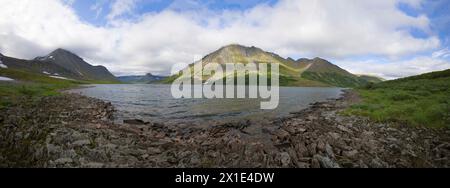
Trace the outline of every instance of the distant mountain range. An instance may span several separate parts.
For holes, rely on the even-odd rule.
[[[0,60],[5,68],[29,72],[38,74],[47,75],[47,76],[62,79],[66,79],[86,81],[109,82],[119,82],[119,80],[103,66],[93,66],[86,62],[81,58],[73,53],[63,49],[58,49],[43,57],[37,57],[32,60],[26,60],[20,59],[4,56],[0,54]]]
[[[149,74],[143,75],[124,76],[117,77],[120,81],[124,83],[137,84],[147,84],[156,83],[167,78],[166,76],[160,76],[152,75],[151,73],[147,73]]]
[[[286,59],[274,53],[264,51],[256,47],[247,47],[240,45],[234,44],[223,47],[216,51],[204,57],[201,62],[205,65],[211,63],[225,64],[230,63],[241,63],[245,64],[250,62],[259,63],[276,63],[280,65],[280,86],[320,86],[355,87],[364,85],[371,82],[377,83],[383,81],[381,78],[365,75],[355,75],[337,66],[322,58],[307,59],[303,58],[296,60],[289,58]],[[117,78],[112,74],[103,66],[92,66],[77,55],[64,49],[58,49],[45,56],[37,57],[31,60],[25,60],[4,56],[0,54],[0,68],[7,68],[13,70],[19,70],[44,75],[55,78],[95,82],[114,83],[164,83],[168,84],[173,82],[180,74],[169,76],[171,77],[157,76],[150,74],[135,76],[122,76]],[[199,73],[194,73],[194,76],[199,77]],[[205,82],[208,77],[201,77]]]
[[[280,70],[280,86],[326,86],[349,87],[355,87],[364,85],[370,82],[380,82],[384,80],[376,77],[365,75],[355,75],[335,65],[324,59],[320,58],[309,59],[303,58],[296,60],[289,58],[286,59],[274,53],[263,51],[262,49],[255,47],[247,47],[240,45],[234,44],[223,47],[216,51],[204,57],[201,62],[195,62],[205,65],[211,63],[225,64],[230,63],[242,63],[244,64],[252,62],[257,63],[275,63],[279,64]],[[165,83],[170,83],[182,75],[178,74],[167,78],[161,82]],[[194,77],[200,76],[199,73],[194,73]],[[203,81],[209,78],[203,77]],[[195,63],[190,66],[191,68]]]

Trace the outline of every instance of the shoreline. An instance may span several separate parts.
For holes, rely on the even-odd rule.
[[[230,123],[202,128],[198,127],[167,125],[149,122],[131,121],[127,124],[116,124],[112,122],[114,108],[111,103],[75,94],[63,92],[62,96],[45,97],[33,105],[21,104],[1,111],[0,120],[2,127],[0,132],[2,139],[0,161],[3,167],[87,167],[91,168],[112,167],[224,167],[228,168],[259,167],[333,168],[344,167],[350,168],[405,167],[450,167],[450,137],[450,130],[378,123],[373,122],[363,117],[341,116],[339,112],[360,99],[352,90],[344,90],[341,98],[311,104],[309,108],[291,114],[292,117],[281,118],[264,124],[255,123],[248,121]]]

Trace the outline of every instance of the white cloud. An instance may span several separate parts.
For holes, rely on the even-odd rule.
[[[158,13],[148,13],[133,19],[120,19],[122,15],[133,14],[137,0],[115,0],[111,7],[111,11],[107,17],[110,22],[107,26],[99,27],[81,21],[73,10],[62,0],[0,0],[2,7],[0,14],[0,52],[7,55],[28,58],[44,54],[58,47],[66,48],[80,55],[93,64],[103,64],[117,74],[169,73],[171,65],[179,62],[188,63],[193,62],[200,55],[204,55],[230,43],[238,43],[249,46],[253,45],[285,56],[308,57],[320,56],[329,59],[344,59],[351,56],[359,56],[374,55],[392,59],[400,59],[421,52],[435,50],[440,47],[440,40],[430,32],[429,19],[424,15],[412,18],[396,8],[398,2],[406,3],[414,7],[420,7],[420,0],[382,0],[372,1],[350,0],[282,0],[273,6],[263,4],[244,11],[227,11],[215,12],[199,7],[183,11],[177,9],[175,5],[168,9]],[[414,38],[409,32],[410,28],[420,29],[432,36],[426,38]],[[425,67],[435,65],[426,63],[421,65]]]
[[[71,5],[70,6],[74,4],[76,0],[63,0],[63,3],[64,1],[67,5]]]
[[[103,11],[103,6],[105,3],[105,1],[104,0],[102,1],[98,1],[94,4],[90,6],[90,8],[93,12],[94,10],[96,14],[95,19],[98,19],[100,15]]]
[[[112,5],[111,7],[111,11],[107,16],[107,17],[109,20],[113,20],[118,17],[123,15],[126,14],[132,13],[136,6],[136,4],[138,0],[115,0]]]
[[[449,58],[450,56],[450,52],[449,48],[445,48],[443,49],[442,49],[432,53],[432,57],[435,58]]]
[[[386,79],[393,79],[421,74],[429,72],[450,69],[450,62],[443,59],[435,58],[424,56],[420,56],[408,60],[394,61],[390,61],[386,62],[385,60],[376,61],[378,60],[356,61],[338,61],[337,65],[353,73],[358,74],[364,74],[377,76],[382,77]]]

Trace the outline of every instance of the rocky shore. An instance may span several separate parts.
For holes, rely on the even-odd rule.
[[[376,123],[362,117],[341,116],[339,112],[360,99],[354,92],[347,91],[341,99],[312,104],[310,108],[294,113],[292,117],[261,123],[245,121],[203,127],[166,125],[138,120],[128,120],[121,124],[113,124],[114,107],[109,103],[79,95],[69,94],[43,98],[36,102],[24,101],[6,109],[0,109],[0,167],[87,167],[91,168],[112,167],[270,167],[331,168],[348,167],[352,168],[405,167],[450,167],[450,130],[444,128],[438,129],[410,126],[391,123]]]

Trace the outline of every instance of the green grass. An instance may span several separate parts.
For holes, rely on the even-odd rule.
[[[281,86],[298,87],[296,86],[311,87],[332,87],[328,84],[324,83],[318,81],[310,80],[300,77],[300,71],[294,71],[290,69],[288,69],[284,66],[280,66],[280,70],[279,85]],[[172,84],[174,81],[182,76],[182,72],[171,76],[156,83],[163,84]],[[268,68],[268,83],[270,83],[270,65]],[[248,73],[246,73],[246,84],[248,84]],[[205,82],[208,78],[207,76],[203,76]],[[235,79],[236,81],[236,77],[235,75]]]
[[[401,123],[405,123],[414,126],[441,127],[450,127],[450,70],[438,72],[391,81],[384,82],[377,84],[372,84],[356,90],[363,99],[362,103],[352,106],[344,112],[346,114],[361,115],[369,117],[375,121],[384,122],[392,121]]]
[[[13,104],[24,98],[33,100],[45,96],[59,95],[61,90],[70,88],[78,86],[82,84],[108,84],[112,82],[85,81],[81,81],[58,79],[49,77],[44,75],[32,73],[20,70],[12,69],[4,69],[0,68],[0,76],[12,78],[17,81],[11,82],[4,82],[0,81],[0,108],[2,108]]]
[[[360,79],[357,77],[344,76],[344,75],[337,73],[324,73],[308,72],[304,72],[303,74],[302,72],[302,77],[309,80],[312,80],[327,84],[334,86],[343,87],[350,87],[350,88],[362,86],[370,82],[363,79]]]

